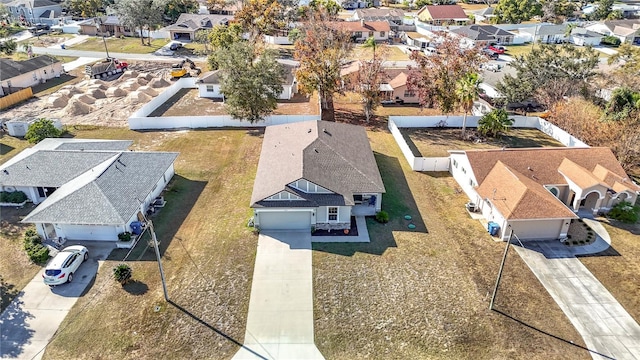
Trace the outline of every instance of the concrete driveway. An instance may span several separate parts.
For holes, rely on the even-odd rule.
[[[76,272],[72,283],[61,285],[51,288],[43,283],[41,270],[14,300],[10,306],[0,315],[0,359],[40,359],[47,345],[68,313],[79,297],[83,296],[93,283],[99,267],[116,245],[112,242],[86,242],[81,244],[88,248],[90,257]],[[65,246],[74,245],[68,242]]]
[[[314,344],[311,235],[309,231],[263,231],[259,235],[244,344],[244,345],[232,359],[289,359],[293,360],[314,359],[320,360],[324,358]]]
[[[609,247],[610,238],[603,226],[594,220],[586,218],[582,219],[598,234],[595,244],[579,247],[568,247],[557,241],[528,241],[515,248],[518,253],[565,314],[583,338],[593,359],[617,359],[640,360],[640,326],[612,295],[575,256],[597,253]]]

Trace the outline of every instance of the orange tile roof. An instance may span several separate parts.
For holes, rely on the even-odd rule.
[[[574,213],[542,185],[506,165],[501,161],[497,161],[477,190],[478,194],[484,199],[488,199],[491,203],[505,218],[510,220],[523,219],[577,218]]]
[[[460,5],[427,5],[418,12],[418,15],[425,11],[429,13],[432,19],[436,20],[459,19],[467,19],[468,17]]]
[[[402,86],[406,86],[408,76],[405,72],[401,72],[394,78],[388,82],[391,87],[395,89]]]
[[[388,21],[364,21],[364,27],[360,21],[337,21],[329,23],[329,26],[332,26],[334,28],[351,32],[362,31],[360,32],[379,31],[377,32],[383,31],[388,32],[391,30]]]

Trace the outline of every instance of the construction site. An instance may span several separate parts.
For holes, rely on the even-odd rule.
[[[79,68],[69,72],[76,78],[47,96],[37,94],[29,100],[6,110],[0,117],[0,122],[5,122],[10,120],[27,121],[43,117],[60,119],[63,125],[72,125],[81,124],[101,126],[113,126],[122,127],[127,126],[127,120],[129,116],[171,84],[172,78],[172,64],[168,63],[139,61],[127,64],[127,68],[120,72],[111,74],[104,79],[93,79],[86,73],[86,69]]]

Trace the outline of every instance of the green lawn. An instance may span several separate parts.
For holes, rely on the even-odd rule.
[[[145,45],[141,45],[141,38],[127,37],[122,39],[113,37],[111,38],[105,38],[106,44],[109,51],[114,52],[131,53],[142,54],[154,52],[169,42],[165,39],[152,39],[151,46],[146,45],[146,38],[145,41]],[[99,37],[90,37],[88,40],[82,43],[69,47],[75,50],[94,51],[105,51],[105,45],[103,42],[103,38]]]

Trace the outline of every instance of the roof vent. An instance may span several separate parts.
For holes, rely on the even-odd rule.
[[[314,152],[318,153],[320,152],[316,149],[318,148],[314,148]]]
[[[310,127],[308,130],[308,133],[311,133],[312,129]]]
[[[4,174],[8,175],[9,173],[7,169],[5,169],[3,170]]]
[[[330,134],[326,129],[327,128],[323,128],[323,132],[328,135],[331,136],[331,132]]]
[[[527,168],[529,171],[533,171],[533,170],[529,165]]]

